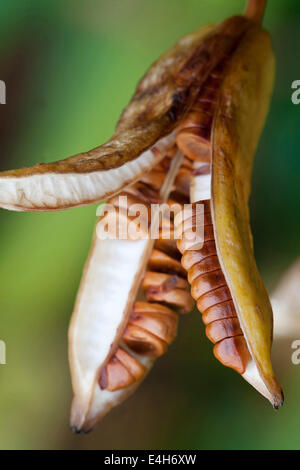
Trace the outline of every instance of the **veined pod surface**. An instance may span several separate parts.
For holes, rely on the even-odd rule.
[[[231,56],[208,78],[208,85],[203,87],[206,92],[206,99],[202,99],[201,91],[196,103],[198,110],[191,115],[182,124],[177,137],[179,147],[194,156],[194,176],[191,185],[191,200],[205,203],[208,220],[204,226],[207,236],[202,250],[185,250],[184,239],[177,244],[183,254],[182,263],[188,271],[188,278],[192,286],[192,293],[207,325],[206,330],[207,336],[216,344],[214,350],[216,357],[224,364],[235,369],[277,408],[283,403],[283,394],[274,374],[271,363],[272,323],[272,310],[268,296],[254,259],[252,237],[250,228],[248,204],[252,164],[258,141],[265,119],[271,94],[274,74],[274,59],[269,35],[258,25],[247,31]],[[203,116],[207,111],[210,119],[203,124]],[[189,132],[192,139],[189,143]]]

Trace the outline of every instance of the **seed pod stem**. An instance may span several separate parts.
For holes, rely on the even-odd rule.
[[[267,0],[248,0],[245,11],[244,16],[250,19],[259,24],[261,24],[263,19],[267,3]]]

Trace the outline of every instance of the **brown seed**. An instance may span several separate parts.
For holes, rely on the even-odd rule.
[[[232,299],[212,306],[203,311],[202,314],[202,319],[203,321],[206,325],[214,321],[225,318],[235,317],[236,315],[236,311]]]
[[[184,289],[188,290],[189,286],[188,282],[183,278],[176,275],[161,273],[157,272],[147,271],[142,282],[143,289],[147,289],[150,287],[159,287],[163,291],[169,291],[175,288]]]
[[[197,220],[197,216],[193,215],[192,217],[184,218],[181,221],[182,217],[182,213],[176,217],[174,223],[176,228],[175,233],[178,234],[177,239],[179,235],[184,235],[186,231],[191,229],[196,230],[196,224],[199,223],[199,220]],[[201,219],[200,219],[200,223],[204,225],[204,231],[206,226],[208,226],[212,225],[212,221],[211,216],[209,213],[204,213],[200,212]]]
[[[213,114],[208,113],[201,110],[197,110],[193,111],[193,109],[187,116],[182,124],[178,127],[179,132],[183,130],[188,128],[199,127],[209,128],[210,129],[212,124],[213,118]]]
[[[224,339],[243,334],[243,333],[240,327],[239,321],[237,317],[233,317],[215,321],[206,326],[206,334],[208,338],[214,343],[224,340]]]
[[[155,335],[143,328],[139,326],[128,323],[123,335],[123,339],[124,341],[130,349],[138,354],[140,354],[151,357],[158,357],[162,355],[166,352],[168,346],[167,343]]]
[[[159,191],[164,182],[165,178],[165,173],[166,172],[154,169],[144,174],[140,181],[147,184],[153,188],[154,189]]]
[[[116,352],[112,357],[106,367],[101,371],[99,379],[99,384],[102,389],[106,389],[110,391],[113,391],[125,388],[131,385],[136,381],[142,378],[145,372],[145,367],[141,364],[127,352],[121,348],[118,348]]]
[[[207,257],[214,255],[216,255],[216,249],[215,242],[213,241],[207,241],[209,242],[205,242],[202,249],[197,251],[191,250],[184,252],[183,256],[182,257],[182,264],[185,269],[188,270],[195,264],[198,263],[203,260]]]
[[[136,301],[134,304],[133,309],[133,313],[137,314],[142,313],[158,313],[162,315],[168,315],[173,316],[177,318],[177,316],[175,312],[171,309],[164,305],[157,303],[153,303],[142,301]]]
[[[192,250],[194,246],[194,248],[203,249],[200,247],[205,245],[203,244],[208,241],[214,241],[214,234],[212,225],[208,225],[204,226],[196,228],[185,229],[181,239],[178,239],[177,244],[178,249],[182,253],[188,250]]]
[[[183,167],[181,167],[176,177],[175,182],[176,191],[179,193],[183,194],[184,196],[188,198],[190,193],[190,188],[191,170]]]
[[[180,258],[180,254],[177,248],[177,241],[174,239],[162,239],[159,234],[160,238],[156,240],[154,246],[157,250],[161,251],[175,259],[179,260]]]
[[[186,272],[179,261],[174,259],[166,254],[154,248],[149,259],[148,268],[153,271],[161,272],[166,273],[177,274],[183,277],[186,277]]]
[[[245,372],[247,365],[251,359],[251,357],[245,339],[242,335],[229,338],[225,339],[215,345],[213,351],[216,358],[224,365],[232,368],[242,375]]]
[[[164,341],[169,345],[175,338],[177,330],[178,316],[176,315],[168,315],[157,313],[141,313],[137,314],[133,313],[130,318],[129,324],[141,327]]]
[[[210,131],[209,129],[196,127],[191,127],[183,130],[178,134],[176,140],[177,144],[181,151],[191,159],[203,162],[209,162],[211,158]]]

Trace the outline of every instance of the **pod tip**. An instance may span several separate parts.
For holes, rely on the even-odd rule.
[[[91,432],[92,430],[92,428],[88,429],[84,429],[76,427],[77,426],[70,425],[70,429],[73,433],[78,434],[87,434]]]

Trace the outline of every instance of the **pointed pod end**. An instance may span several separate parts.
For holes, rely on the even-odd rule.
[[[73,433],[82,435],[83,434],[87,434],[91,432],[92,430],[92,428],[88,429],[84,430],[86,429],[77,428],[76,426],[72,426],[70,423],[70,429]]]
[[[275,411],[279,411],[277,410],[282,407],[284,403],[284,395],[282,389],[281,392],[279,396],[275,397],[273,403],[273,407]]]

